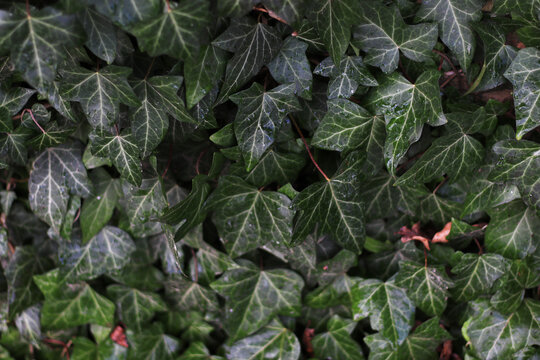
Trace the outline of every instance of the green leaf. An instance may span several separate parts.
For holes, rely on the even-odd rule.
[[[153,324],[140,333],[134,335],[130,342],[131,348],[128,355],[128,359],[155,359],[172,360],[176,358],[177,353],[180,348],[181,344],[179,340],[171,336],[164,333],[159,324]]]
[[[201,38],[204,34],[203,29],[209,22],[209,5],[207,1],[201,0],[195,0],[193,1],[183,2],[176,6],[173,5],[169,8],[164,7],[162,13],[145,21],[135,23],[130,29],[137,39],[140,49],[147,52],[151,56],[156,56],[165,54],[175,58],[186,59],[197,55],[201,42]]]
[[[121,285],[111,285],[107,287],[107,293],[115,302],[120,312],[120,319],[129,329],[140,333],[144,328],[145,324],[149,322],[157,311],[166,311],[167,309],[166,305],[159,295],[157,294],[145,292],[133,288],[129,288]]]
[[[191,108],[205,97],[211,91],[214,86],[222,77],[226,68],[227,60],[226,52],[215,46],[208,45],[203,47],[197,57],[186,59],[184,69],[186,88],[186,94],[187,108]]]
[[[280,185],[285,184],[297,178],[298,174],[305,164],[305,157],[299,154],[278,152],[271,149],[266,152],[257,164],[253,168],[245,178],[246,181],[258,187],[262,187],[275,182]]]
[[[169,276],[169,278],[165,283],[165,296],[178,310],[183,311],[197,310],[204,311],[214,311],[219,308],[216,293],[212,290],[199,284],[198,282],[193,282],[188,280],[183,276],[174,274]]]
[[[436,127],[447,122],[442,110],[438,81],[440,73],[434,70],[428,70],[420,75],[414,85],[397,73],[393,73],[382,80],[379,86],[370,92],[366,101],[366,107],[371,113],[385,115],[387,137],[386,137],[384,158],[388,169],[393,172],[411,144],[419,140],[424,122]]]
[[[192,342],[189,346],[178,360],[221,360],[225,359],[219,356],[210,355],[210,353],[206,347],[203,342]]]
[[[300,343],[295,334],[283,326],[278,320],[274,320],[251,336],[247,337],[232,344],[227,350],[227,358],[234,359],[264,359],[279,354],[277,358],[284,359],[295,359],[299,358],[301,352]]]
[[[235,17],[239,17],[246,14],[252,10],[254,0],[222,0],[217,3],[217,8],[219,15],[224,16]]]
[[[132,106],[139,106],[140,102],[129,85],[126,79],[131,72],[130,68],[122,67],[114,65],[110,65],[97,71],[92,71],[81,67],[73,68],[67,68],[60,70],[63,77],[61,94],[69,99],[80,103],[90,124],[101,132],[105,131],[110,132],[110,126],[116,123],[119,111],[119,107],[120,103]]]
[[[357,6],[353,0],[341,0],[337,1],[329,0],[317,0],[312,3],[311,10],[308,15],[312,23],[316,25],[318,34],[327,50],[335,63],[339,63],[342,57],[347,49],[351,35],[351,27],[355,20],[358,12]]]
[[[142,178],[142,174],[141,163],[138,156],[139,152],[134,136],[130,133],[125,132],[116,136],[112,135],[106,135],[94,138],[91,144],[91,151],[93,155],[103,158],[109,158],[114,166],[120,173],[122,177],[132,184],[138,186],[141,184]]]
[[[349,182],[338,177],[331,180],[312,184],[297,195],[293,202],[293,206],[297,211],[294,222],[292,244],[300,244],[318,226],[318,230],[323,233],[331,234],[336,242],[345,248],[358,254],[362,251],[362,247],[365,240],[364,212],[355,187]]]
[[[388,8],[376,3],[362,4],[362,14],[360,24],[355,27],[354,36],[354,44],[366,52],[365,62],[370,65],[380,67],[384,73],[390,73],[398,68],[400,52],[406,57],[417,62],[427,62],[431,56],[431,51],[436,43],[438,33],[436,24],[425,23],[416,25],[407,25],[402,18],[396,6]]]
[[[489,360],[494,359],[507,358],[513,354],[529,345],[537,344],[540,340],[540,305],[536,300],[528,299],[514,312],[508,315],[504,315],[490,308],[485,309],[481,314],[470,319],[466,332],[471,340],[472,348],[481,358]]]
[[[51,268],[52,264],[50,259],[39,256],[33,246],[22,246],[17,247],[8,264],[4,272],[8,286],[8,295],[9,313],[11,317],[30,306],[35,304],[40,301],[42,297],[38,289],[32,280],[32,276],[43,272]]]
[[[300,296],[304,283],[301,277],[290,270],[278,269],[261,271],[250,262],[244,261],[241,268],[229,270],[219,279],[211,284],[212,288],[227,299],[225,311],[225,328],[230,336],[231,341],[237,340],[253,333],[261,328],[274,316],[278,314],[292,316],[298,315],[300,310]]]
[[[110,64],[113,62],[116,56],[117,49],[117,41],[116,30],[111,22],[104,16],[90,8],[86,8],[83,13],[82,18],[82,25],[87,35],[87,39],[85,44],[96,56]]]
[[[26,163],[28,157],[27,152],[26,142],[30,136],[32,131],[21,126],[13,132],[0,135],[0,154],[9,158],[11,162],[15,164],[22,165]]]
[[[59,275],[68,282],[73,282],[79,280],[89,280],[99,276],[122,268],[128,264],[130,260],[129,256],[135,249],[135,244],[129,235],[125,232],[118,228],[110,226],[106,226],[83,246],[79,241],[72,240],[61,247],[59,256],[62,265],[59,271]]]
[[[29,200],[31,208],[39,218],[48,224],[55,233],[59,233],[67,207],[70,194],[85,197],[89,196],[92,191],[90,185],[87,174],[81,159],[81,154],[82,150],[79,144],[75,143],[68,143],[58,147],[46,149],[37,157],[33,164],[29,180]]]
[[[478,0],[430,0],[423,1],[416,15],[417,20],[422,21],[433,21],[438,23],[440,36],[443,42],[452,52],[465,72],[469,72],[476,45],[474,34],[471,25],[475,22],[481,19],[482,2]]]
[[[539,168],[540,161],[539,152],[540,148],[537,143],[525,140],[520,141],[512,140],[503,140],[493,145],[493,152],[499,156],[499,160],[490,173],[488,179],[492,181],[499,182],[503,181],[507,184],[512,184],[516,185],[524,201],[536,209],[537,214],[540,213],[540,190],[538,180],[540,175]]]
[[[207,201],[207,207],[214,211],[214,221],[226,248],[231,257],[237,257],[258,247],[271,243],[277,246],[290,243],[292,228],[292,221],[293,213],[289,208],[291,203],[288,197],[281,193],[269,191],[261,191],[245,182],[240,178],[232,176],[225,176],[220,179],[219,186]]]
[[[25,8],[21,3],[13,6],[10,12],[0,11],[0,52],[11,50],[10,56],[18,71],[22,72],[26,81],[40,92],[45,92],[51,85],[55,78],[57,66],[65,55],[62,47],[75,45],[80,39],[77,24],[73,15],[65,15],[55,9],[48,7],[38,10],[30,6],[28,15]]]
[[[85,243],[97,234],[109,221],[113,214],[114,209],[121,194],[121,189],[120,182],[116,179],[112,179],[105,170],[98,168],[89,175],[94,185],[94,195],[85,200],[82,207],[80,215],[80,220],[82,235],[82,242]]]
[[[291,25],[295,24],[298,20],[302,18],[306,5],[306,1],[302,0],[298,1],[292,0],[263,0],[262,2],[266,8],[272,11]]]
[[[506,45],[506,35],[496,23],[479,23],[474,26],[484,45],[484,55],[485,73],[475,91],[483,91],[491,89],[503,84],[504,80],[503,75],[517,54],[517,49],[510,45]]]
[[[0,107],[7,109],[10,115],[14,115],[18,113],[24,106],[36,91],[35,90],[19,87],[12,87],[5,91],[1,86],[0,88]]]
[[[327,323],[327,332],[315,336],[312,341],[314,354],[322,358],[328,358],[336,360],[356,359],[360,360],[364,359],[363,353],[358,343],[353,340],[350,335],[356,326],[357,324],[355,321],[347,319],[341,319],[338,315],[334,315]]]
[[[331,306],[344,305],[348,307],[352,306],[351,289],[356,282],[348,276],[342,274],[334,278],[330,283],[323,286],[325,282],[320,281],[321,286],[306,295],[305,301],[306,305],[315,308],[326,308]]]
[[[273,78],[281,84],[295,83],[295,93],[299,96],[311,101],[312,75],[310,65],[305,53],[308,47],[307,44],[292,36],[285,39],[278,54],[274,58],[267,66]]]
[[[241,29],[243,35],[235,40],[234,50],[235,54],[229,61],[227,65],[225,79],[221,89],[217,104],[225,101],[230,95],[238,90],[252,77],[257,74],[263,65],[271,61],[278,52],[281,44],[281,40],[279,34],[276,29],[265,24],[259,23],[253,26],[246,26]]]
[[[376,330],[380,330],[382,335],[397,345],[401,345],[405,340],[412,326],[413,322],[415,309],[413,304],[403,289],[397,286],[391,281],[383,282],[373,279],[368,279],[358,283],[352,290],[353,303],[352,308],[355,321],[370,316],[371,327]]]
[[[468,301],[473,300],[484,294],[489,292],[495,281],[505,273],[507,266],[507,260],[501,256],[496,254],[485,254],[481,255],[473,254],[463,254],[457,263],[450,271],[457,276],[453,279],[455,285],[451,292],[455,301]]]
[[[380,168],[384,137],[385,132],[384,127],[384,120],[380,117],[371,115],[369,112],[353,102],[343,99],[333,99],[328,102],[328,111],[315,133],[312,140],[312,145],[323,149],[344,152],[360,149],[367,151],[368,157],[372,162],[374,170]]]
[[[540,55],[540,51],[534,48],[526,48],[519,51],[517,55],[504,75],[512,84],[514,88],[513,93],[516,112],[516,128],[517,132],[516,137],[519,140],[527,133],[536,127],[540,125],[538,120],[540,112],[540,91],[537,86],[540,82],[540,67],[539,63]]]
[[[495,252],[508,258],[524,258],[528,254],[534,252],[537,246],[538,236],[540,229],[540,220],[533,210],[525,205],[519,200],[515,200],[511,202],[500,206],[489,211],[490,217],[490,222],[486,230],[485,239],[485,244],[488,251]]]
[[[28,308],[19,314],[15,319],[15,324],[20,333],[22,338],[27,342],[34,346],[39,346],[39,341],[40,343],[42,337],[40,319],[40,306],[35,305]]]
[[[274,142],[278,131],[287,113],[300,110],[300,106],[294,94],[294,84],[282,85],[269,91],[264,91],[262,87],[255,83],[248,89],[231,96],[231,100],[238,105],[238,111],[234,123],[235,133],[241,150],[246,163],[246,170],[249,171],[258,163],[264,153]]]
[[[98,1],[90,1],[96,8],[100,12],[122,25],[129,25],[133,23],[144,21],[157,15],[162,7],[161,8],[162,3],[158,0],[96,0]]]
[[[321,76],[330,77],[330,82],[328,88],[328,99],[343,98],[349,98],[362,86],[373,87],[379,84],[363,63],[362,58],[358,56],[346,56],[340,61],[339,66],[334,65],[330,57],[324,59],[315,69],[313,73]]]
[[[106,326],[110,326],[113,322],[114,318],[114,304],[104,297],[93,290],[89,285],[84,283],[72,284],[68,287],[63,287],[57,269],[42,275],[34,276],[34,281],[45,296],[45,300],[42,307],[41,320],[42,326],[51,330],[58,329],[65,329],[90,323]]]
[[[400,286],[406,289],[410,298],[422,311],[431,316],[435,315],[440,316],[445,310],[448,298],[450,294],[448,288],[453,286],[453,282],[446,274],[445,269],[441,266],[425,266],[412,262],[407,261],[400,264],[400,270],[396,278],[396,285]]]

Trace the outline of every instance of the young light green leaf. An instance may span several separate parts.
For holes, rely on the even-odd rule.
[[[406,289],[410,298],[422,311],[431,316],[435,315],[440,316],[445,310],[448,298],[450,294],[448,288],[453,287],[453,282],[446,274],[445,269],[441,266],[426,266],[409,261],[400,263],[400,270],[397,275],[395,284]]]
[[[298,101],[294,94],[295,88],[294,84],[282,85],[275,88],[270,91],[265,91],[261,85],[254,83],[249,89],[242,91],[231,96],[230,99],[238,105],[238,111],[235,118],[234,125],[235,133],[241,150],[246,163],[246,170],[249,171],[257,164],[266,150],[274,143],[277,132],[280,128],[284,118],[288,113],[300,110],[300,106]]]
[[[290,201],[288,197],[281,193],[269,191],[260,191],[236,176],[224,176],[220,180],[219,186],[207,201],[207,207],[214,211],[214,221],[229,254],[234,258],[265,244],[272,243],[277,245],[290,243],[292,228],[292,221],[293,213],[290,209]]]
[[[419,10],[416,14],[416,18],[421,21],[433,21],[438,23],[440,36],[443,42],[452,52],[457,58],[461,66],[466,73],[469,72],[476,45],[475,37],[471,25],[475,22],[481,19],[482,0],[429,0],[422,2]]]
[[[300,313],[300,296],[304,283],[301,277],[290,270],[282,269],[266,270],[262,271],[250,262],[242,261],[242,268],[229,270],[219,279],[211,284],[212,288],[227,299],[225,327],[232,341],[237,340],[253,333],[261,328],[274,316],[278,314],[292,316]]]
[[[92,191],[81,157],[82,150],[79,144],[72,142],[60,146],[55,148],[49,148],[43,151],[34,161],[29,180],[29,201],[32,209],[38,217],[49,225],[55,233],[59,233],[67,207],[70,194],[85,197],[89,196]]]
[[[305,53],[308,47],[307,44],[292,36],[285,39],[278,54],[274,58],[267,66],[273,78],[281,84],[294,83],[296,87],[295,93],[299,96],[311,101],[312,75],[310,65]]]
[[[323,358],[329,358],[335,360],[363,360],[364,358],[362,350],[357,342],[352,339],[350,335],[358,323],[349,319],[341,319],[338,315],[334,315],[327,323],[327,332],[316,335],[312,341],[314,353],[317,356]]]
[[[434,70],[428,70],[419,76],[415,84],[411,84],[402,76],[397,73],[393,73],[383,79],[379,86],[370,93],[366,101],[366,108],[374,114],[382,114],[385,118],[387,135],[385,145],[385,159],[388,170],[393,173],[399,162],[407,151],[410,145],[419,139],[424,122],[434,126],[442,125],[447,121],[442,110],[438,81],[440,73]]]
[[[504,75],[512,84],[514,88],[513,93],[516,112],[516,138],[519,140],[527,133],[536,127],[540,125],[539,119],[540,117],[540,90],[538,85],[540,82],[540,50],[528,47],[519,51],[517,55]]]
[[[354,35],[354,44],[368,53],[364,60],[368,64],[379,67],[385,73],[390,73],[398,68],[400,52],[406,57],[417,62],[425,62],[430,59],[431,52],[437,40],[438,33],[436,24],[425,23],[416,25],[407,25],[402,18],[397,7],[388,8],[379,4],[363,2],[361,20],[355,28]]]
[[[380,330],[382,334],[393,343],[400,346],[405,340],[413,324],[415,309],[413,304],[403,289],[397,286],[391,281],[384,282],[374,279],[368,279],[358,283],[352,290],[353,303],[352,308],[354,319],[358,320],[370,316],[371,327],[376,330]]]
[[[167,3],[166,6],[160,14],[145,21],[135,23],[130,27],[130,31],[134,34],[138,41],[139,46],[142,51],[146,51],[151,56],[156,56],[165,54],[175,58],[186,59],[197,55],[201,43],[201,39],[204,35],[204,28],[209,22],[209,5],[207,1],[203,0],[195,0],[193,1],[183,2],[176,6]]]

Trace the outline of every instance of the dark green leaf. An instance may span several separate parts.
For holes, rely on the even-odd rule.
[[[87,35],[87,40],[85,44],[94,54],[105,61],[109,64],[113,62],[116,56],[117,39],[116,35],[116,31],[112,23],[104,16],[90,8],[85,8],[82,18],[82,25]]]
[[[360,360],[364,359],[362,351],[358,343],[353,340],[350,335],[356,326],[357,322],[347,319],[343,319],[336,315],[327,322],[327,332],[315,336],[312,341],[315,355],[316,355],[322,358],[328,358],[338,360],[342,360],[351,359]]]

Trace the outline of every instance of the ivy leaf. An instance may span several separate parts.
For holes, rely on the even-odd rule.
[[[114,65],[110,65],[97,71],[91,71],[82,67],[62,69],[61,73],[63,77],[62,86],[62,95],[69,99],[80,103],[90,124],[100,131],[107,131],[116,122],[119,111],[119,104],[122,103],[131,106],[139,106],[140,102],[127,82],[126,78],[131,73],[131,69]]]
[[[184,276],[174,274],[170,276],[168,280],[165,283],[165,291],[166,297],[178,310],[183,311],[197,310],[206,311],[212,311],[218,309],[218,300],[214,291],[206,287],[201,285],[197,282],[187,280]]]
[[[337,275],[330,283],[323,286],[324,282],[320,281],[321,287],[316,288],[315,290],[307,294],[305,300],[305,304],[313,308],[326,308],[331,306],[344,305],[350,307],[352,303],[351,296],[351,288],[357,282],[346,275]]]
[[[120,182],[116,179],[112,179],[108,173],[102,169],[98,168],[90,174],[95,190],[94,195],[85,200],[82,207],[80,215],[80,220],[82,235],[82,242],[85,243],[97,234],[108,222],[112,216],[119,197],[121,194],[121,189]]]
[[[210,355],[209,351],[204,344],[205,343],[198,341],[200,342],[192,342],[182,355],[178,360],[222,360],[225,359],[219,356]]]
[[[300,296],[304,283],[301,277],[292,271],[283,269],[265,270],[261,271],[256,266],[249,262],[243,260],[241,268],[229,270],[219,279],[211,284],[212,288],[227,299],[226,310],[225,328],[229,334],[232,341],[240,339],[258,330],[263,326],[274,316],[278,314],[292,316],[300,312]]]
[[[490,359],[506,358],[529,345],[537,344],[540,340],[539,328],[540,305],[537,301],[528,298],[516,311],[508,315],[504,315],[490,308],[485,309],[481,314],[471,318],[468,321],[468,325],[465,330],[471,341],[472,346],[475,352],[484,359],[492,360]]]
[[[314,354],[322,358],[330,358],[335,360],[356,359],[360,360],[364,359],[361,348],[358,343],[353,340],[350,335],[358,323],[349,319],[341,319],[338,315],[334,315],[327,323],[327,332],[315,336],[312,341],[313,344]]]
[[[507,69],[517,54],[517,49],[510,45],[506,45],[506,38],[505,34],[496,23],[477,23],[474,28],[482,40],[484,47],[484,62],[485,70],[482,78],[475,91],[482,91],[489,90],[503,84],[504,80],[503,74]]]
[[[161,2],[158,0],[100,0],[96,1],[92,1],[92,3],[96,8],[100,12],[112,19],[116,22],[124,26],[134,23],[144,21],[158,14],[161,8]]]
[[[268,191],[261,191],[245,182],[240,178],[232,176],[224,176],[220,180],[219,186],[207,201],[207,207],[214,211],[214,221],[229,254],[234,258],[258,247],[270,243],[278,245],[290,243],[293,212],[289,209],[290,201],[288,197],[280,193]]]
[[[308,16],[312,22],[316,25],[318,34],[327,50],[335,63],[339,63],[348,46],[351,35],[351,27],[357,16],[358,10],[353,0],[341,0],[337,1],[329,0],[318,0],[312,3],[311,11]]]
[[[57,65],[64,56],[63,46],[73,46],[80,40],[78,28],[73,15],[65,15],[52,8],[48,7],[38,10],[30,6],[28,15],[22,3],[14,6],[10,12],[0,11],[0,52],[4,53],[10,50],[10,56],[17,69],[23,73],[25,80],[40,92],[45,92],[51,85],[55,78]]]
[[[318,65],[314,71],[315,74],[331,78],[328,87],[328,99],[343,98],[350,98],[358,89],[360,85],[370,87],[377,86],[378,82],[372,75],[364,64],[361,57],[357,56],[345,56],[341,61],[338,66],[334,65],[331,58],[326,58]]]
[[[397,286],[391,281],[384,282],[374,279],[368,279],[358,283],[352,290],[354,319],[360,319],[369,316],[370,318],[371,327],[376,330],[380,330],[382,334],[393,343],[399,345],[403,343],[412,327],[415,309],[413,304],[403,289]]]
[[[431,51],[436,43],[438,33],[436,24],[429,24],[407,25],[403,20],[396,6],[389,8],[375,4],[362,4],[362,14],[360,24],[356,26],[354,33],[355,44],[368,54],[364,59],[367,64],[379,67],[385,73],[390,73],[398,68],[400,49],[405,57],[417,62],[427,62],[431,56]]]
[[[400,270],[396,278],[396,285],[400,286],[406,289],[410,298],[422,311],[431,316],[435,315],[439,316],[444,312],[449,294],[448,288],[453,286],[453,282],[446,274],[445,269],[441,266],[423,266],[413,262],[408,261],[400,263]]]
[[[485,234],[485,244],[488,251],[497,253],[508,258],[523,258],[528,254],[534,252],[538,239],[538,235],[540,231],[540,220],[532,209],[526,206],[519,200],[515,200],[488,211],[491,218]]]
[[[353,102],[343,99],[333,99],[327,102],[328,107],[328,111],[315,133],[312,140],[312,145],[324,149],[343,152],[347,152],[351,150],[360,149],[367,151],[372,170],[380,168],[383,147],[385,134],[384,121],[381,117],[371,115],[369,112]]]
[[[433,21],[439,24],[439,30],[440,36],[443,42],[452,52],[457,58],[461,66],[466,73],[469,72],[476,45],[472,24],[481,19],[482,2],[478,0],[431,0],[427,1],[423,1],[416,15],[417,20],[422,21]]]
[[[117,41],[116,30],[111,22],[104,16],[90,8],[85,8],[82,17],[82,25],[87,35],[87,40],[85,44],[94,54],[109,64],[113,62],[116,56]]]
[[[335,240],[343,247],[356,253],[361,253],[365,239],[364,212],[355,187],[349,182],[338,177],[331,180],[312,184],[297,195],[292,203],[297,212],[294,222],[292,244],[299,244],[318,226],[319,232],[331,234]]]
[[[308,100],[312,99],[311,91],[313,79],[309,62],[305,53],[308,47],[307,44],[292,36],[285,39],[278,54],[274,58],[267,66],[273,78],[281,84],[294,83],[296,87],[295,93],[299,96]]]
[[[8,286],[8,296],[9,312],[10,318],[28,307],[35,304],[40,301],[42,297],[38,289],[32,280],[32,276],[39,274],[53,267],[50,259],[39,256],[32,246],[21,246],[17,247],[8,264],[4,272]]]
[[[94,138],[91,144],[91,151],[94,156],[105,158],[109,158],[114,166],[120,173],[122,177],[132,184],[138,186],[141,184],[142,178],[142,170],[140,161],[138,156],[139,152],[134,136],[130,133],[124,133],[116,135],[107,135]]]
[[[383,337],[380,333],[366,336],[365,340],[373,355],[373,359],[377,360],[390,359],[394,360],[409,359],[428,360],[438,357],[436,350],[439,344],[445,340],[451,339],[451,335],[439,325],[439,319],[435,317],[426,321],[421,324],[406,338],[405,342],[396,348],[390,341]]]
[[[0,153],[3,157],[7,155],[10,160],[10,162],[21,165],[26,163],[28,155],[27,152],[26,142],[30,136],[31,131],[21,126],[13,132],[0,135]]]
[[[385,145],[385,152],[384,156],[387,168],[393,172],[411,144],[419,139],[424,122],[434,126],[442,125],[447,122],[443,112],[439,92],[438,80],[440,73],[434,70],[428,70],[420,75],[415,84],[411,84],[402,76],[397,73],[393,73],[383,79],[378,87],[369,93],[366,103],[366,108],[374,114],[384,115],[386,122],[386,129],[387,135]]]
[[[242,91],[231,96],[230,99],[238,105],[238,111],[234,123],[235,133],[241,150],[246,163],[246,170],[249,171],[257,164],[266,150],[274,143],[278,129],[279,129],[287,113],[300,110],[300,106],[294,94],[295,88],[293,84],[279,86],[269,91],[264,91],[261,85],[254,83],[249,89]]]
[[[266,186],[271,183],[275,182],[281,185],[285,184],[295,179],[300,171],[304,166],[305,162],[305,158],[303,155],[292,153],[281,153],[271,149],[266,152],[258,163],[254,167],[245,178],[246,181],[258,187]]]
[[[114,319],[114,304],[104,297],[93,290],[88,284],[84,283],[72,284],[68,287],[61,287],[62,284],[57,269],[42,275],[34,276],[34,281],[45,297],[41,314],[41,322],[43,327],[53,330],[65,329],[90,323],[106,326],[111,325]]]
[[[233,93],[239,89],[252,77],[257,74],[263,65],[270,62],[278,52],[281,44],[281,40],[279,34],[276,29],[265,24],[259,23],[252,26],[249,25],[240,30],[243,32],[241,36],[236,37],[233,47],[235,54],[229,61],[227,65],[225,79],[220,92],[217,102],[218,104],[226,100]]]
[[[503,140],[493,145],[493,152],[499,156],[499,160],[490,173],[488,179],[497,182],[503,181],[508,184],[508,183],[516,185],[524,201],[535,208],[538,214],[540,211],[540,190],[538,182],[540,158],[538,155],[540,148],[537,143],[525,140],[520,141],[512,140]]]
[[[140,333],[143,329],[145,324],[151,320],[156,311],[166,311],[167,309],[166,305],[159,295],[157,294],[145,292],[133,288],[129,288],[121,285],[111,285],[107,287],[107,293],[116,303],[121,315],[120,317],[122,322],[125,323],[128,328]]]
[[[120,269],[129,263],[129,256],[135,249],[135,244],[129,235],[121,229],[110,226],[106,226],[83,246],[79,241],[72,241],[61,246],[59,257],[62,264],[58,274],[64,279],[69,282],[80,280],[89,280],[97,277],[100,275]]]
[[[299,358],[301,352],[300,343],[295,334],[281,324],[278,320],[274,319],[267,325],[251,336],[245,338],[234,343],[231,347],[227,348],[227,358],[232,359],[248,358],[251,359],[261,359],[274,354],[278,353],[281,358],[286,358],[295,359]]]
[[[512,84],[514,88],[513,94],[516,113],[516,138],[519,140],[527,133],[536,127],[540,125],[538,121],[540,110],[540,91],[537,86],[540,82],[540,65],[538,64],[540,60],[540,51],[534,48],[527,48],[519,51],[516,57],[507,70],[504,75]]]
[[[137,39],[140,49],[147,52],[151,56],[156,56],[165,54],[175,58],[186,59],[197,55],[201,42],[201,38],[204,34],[203,29],[209,22],[209,3],[203,0],[193,0],[195,1],[183,2],[174,8],[174,5],[163,9],[162,13],[145,21],[135,23],[130,29]]]
[[[162,187],[162,183],[158,177],[143,179],[140,186],[136,188],[124,186],[125,202],[125,211],[129,221],[129,226],[132,232],[142,236],[149,236],[161,232],[161,228],[157,221],[151,221],[158,217],[166,206],[166,199],[163,193]]]
[[[10,115],[14,115],[18,113],[24,106],[36,91],[34,90],[20,87],[10,88],[5,90],[0,86],[0,107],[5,108]]]
[[[217,7],[218,13],[222,16],[239,17],[246,14],[252,10],[253,5],[254,1],[252,0],[224,0],[217,3]]]
[[[41,329],[40,316],[40,305],[35,305],[28,308],[19,314],[15,319],[15,324],[21,335],[27,342],[37,347],[42,337]]]
[[[185,76],[187,109],[191,108],[205,97],[212,89],[218,80],[222,79],[227,63],[227,56],[225,51],[213,45],[208,45],[203,47],[197,57],[190,58],[186,59],[184,71]]]
[[[496,280],[502,276],[505,272],[507,267],[507,260],[502,256],[495,254],[485,254],[481,255],[473,254],[463,254],[457,263],[451,270],[453,274],[456,274],[454,281],[455,286],[451,291],[453,298],[457,301],[468,301],[473,300],[486,293],[490,290]]]
[[[160,325],[156,323],[149,326],[140,333],[134,335],[129,344],[133,346],[128,355],[128,359],[153,359],[174,360],[181,345],[179,340],[171,336],[164,333]]]
[[[29,197],[30,207],[38,217],[49,225],[55,233],[59,233],[67,207],[70,194],[85,197],[89,196],[92,190],[87,175],[86,170],[81,159],[81,154],[82,150],[79,144],[75,143],[68,143],[58,147],[46,149],[37,157],[33,164],[29,180]]]
[[[266,8],[272,11],[287,22],[289,24],[293,25],[297,21],[302,18],[306,6],[306,2],[302,0],[301,1],[287,0],[265,0],[261,2],[266,6]]]

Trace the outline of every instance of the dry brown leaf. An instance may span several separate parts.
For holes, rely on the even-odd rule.
[[[420,241],[424,246],[427,250],[430,250],[429,241],[429,239],[425,237],[420,234],[420,223],[415,223],[410,230],[407,226],[402,226],[398,232],[398,234],[402,236],[400,240],[404,243],[415,240]]]
[[[449,234],[451,230],[452,223],[448,222],[441,231],[437,232],[433,237],[431,242],[434,243],[447,243],[448,239],[446,238]]]

